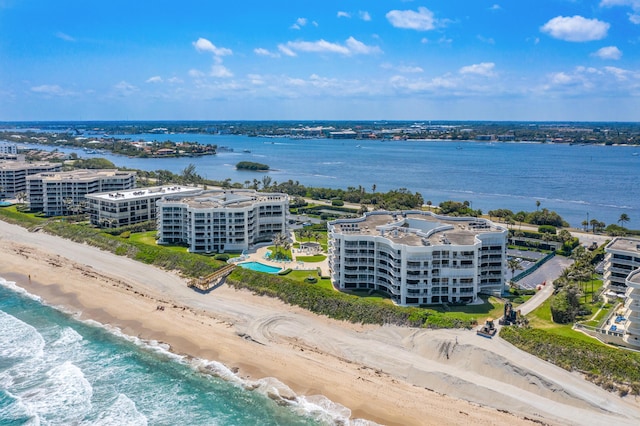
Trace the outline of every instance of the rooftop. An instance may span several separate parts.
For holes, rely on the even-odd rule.
[[[15,170],[32,169],[45,168],[60,167],[60,164],[45,162],[36,162],[14,161],[0,161],[0,170]]]
[[[621,237],[617,237],[607,245],[606,249],[609,250],[626,251],[631,252],[640,253],[640,239],[635,238]]]
[[[417,246],[426,245],[444,245],[448,244],[463,245],[474,245],[476,235],[489,232],[500,232],[505,229],[500,227],[485,219],[469,218],[456,218],[444,216],[439,216],[425,212],[372,212],[362,218],[337,220],[331,223],[334,227],[335,232],[353,235],[360,235],[383,236],[395,243]]]
[[[65,172],[44,172],[28,177],[28,179],[41,179],[45,181],[92,181],[97,178],[106,178],[119,176],[124,177],[135,175],[135,172],[126,172],[115,169],[79,169]]]
[[[116,192],[105,192],[90,194],[86,196],[88,198],[104,200],[115,200],[113,199],[124,200],[139,199],[143,198],[160,197],[167,195],[192,193],[196,191],[201,191],[201,189],[192,187],[182,186],[165,186],[161,187],[140,188],[120,191]]]
[[[208,190],[195,195],[183,196],[176,200],[174,199],[166,201],[177,201],[182,203],[186,203],[189,207],[198,208],[237,208],[248,207],[258,202],[277,201],[284,201],[289,197],[285,194],[279,193],[263,193],[250,190]]]

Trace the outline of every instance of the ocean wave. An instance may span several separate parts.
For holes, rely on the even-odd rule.
[[[45,342],[43,337],[34,327],[7,313],[0,311],[0,357],[3,365],[12,359],[20,359],[36,357],[42,357]]]
[[[134,402],[124,394],[119,394],[113,404],[100,414],[96,420],[91,422],[92,425],[97,426],[125,425],[130,426],[144,426],[148,424],[148,418],[138,411]]]
[[[19,396],[23,403],[38,414],[41,419],[46,423],[53,421],[62,424],[72,424],[80,422],[92,408],[91,399],[93,395],[93,388],[84,375],[81,369],[72,363],[68,361],[54,367],[46,373],[47,379],[36,388],[23,391]]]
[[[12,281],[8,281],[0,276],[0,285],[8,289],[25,296],[31,299],[42,303],[42,299],[38,296],[32,294]]]
[[[142,349],[159,357],[186,365],[196,372],[218,378],[228,383],[270,398],[280,405],[285,405],[294,413],[325,424],[362,425],[375,425],[375,423],[359,419],[350,419],[351,413],[349,409],[321,395],[307,396],[297,395],[287,386],[275,378],[264,378],[256,380],[245,379],[223,364],[215,361],[189,357],[173,353],[169,344],[154,340],[147,340],[126,334],[119,328],[88,319],[81,319],[77,313],[75,319],[89,326],[100,328],[117,337],[132,343]],[[68,360],[46,372],[46,380],[26,395],[19,396],[21,406],[26,406],[24,411],[40,417],[45,423],[53,418],[64,423],[80,423],[90,411],[93,389],[81,370]],[[125,395],[121,395],[106,412],[101,415],[95,424],[124,424],[143,425],[147,423],[147,418],[137,411],[134,403]],[[66,327],[51,346],[72,347],[84,339],[74,329]],[[10,289],[31,297],[30,294],[14,284],[5,284]],[[119,422],[120,418],[127,418],[126,423]],[[60,307],[50,306],[59,311],[64,312]],[[132,414],[126,417],[124,413]],[[1,331],[8,328],[3,326]]]

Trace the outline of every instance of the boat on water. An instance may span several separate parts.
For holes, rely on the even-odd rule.
[[[244,149],[243,152],[246,153],[250,153],[252,152],[248,149]]]

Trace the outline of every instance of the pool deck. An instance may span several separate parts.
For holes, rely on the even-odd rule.
[[[292,249],[293,260],[287,262],[283,261],[274,261],[266,258],[266,254],[269,246],[273,244],[269,244],[264,246],[255,248],[249,251],[242,261],[250,261],[259,262],[270,266],[279,267],[285,269],[289,268],[293,270],[315,270],[319,267],[323,276],[328,276],[329,274],[328,258],[320,262],[304,262],[295,260],[296,255],[307,256],[310,254],[293,252],[294,249]],[[292,231],[289,236],[295,243],[295,237]]]

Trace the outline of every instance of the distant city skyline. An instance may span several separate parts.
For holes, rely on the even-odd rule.
[[[435,1],[268,1],[204,2],[191,0],[147,2],[91,2],[75,0],[48,2],[0,0],[0,121],[81,120],[431,120],[564,121],[640,121],[640,0]]]

